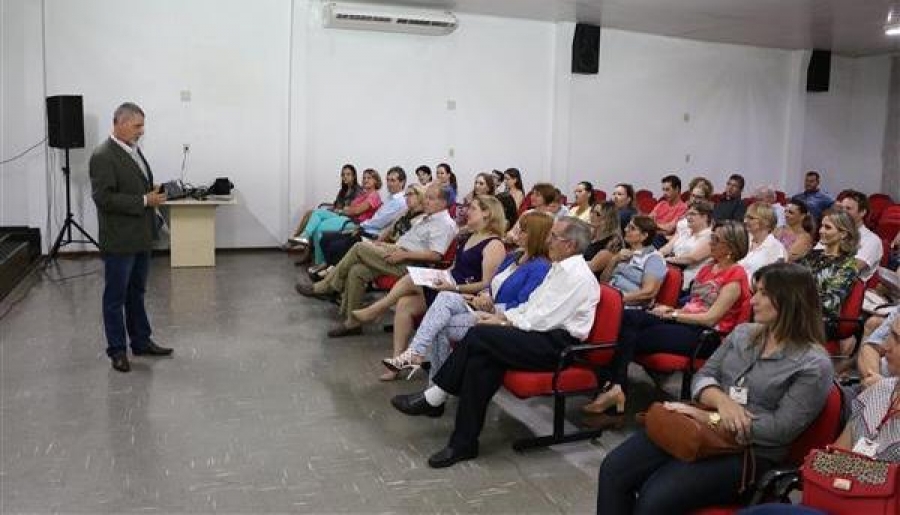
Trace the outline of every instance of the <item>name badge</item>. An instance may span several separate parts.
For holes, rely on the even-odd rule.
[[[746,387],[733,386],[729,388],[729,397],[735,402],[741,405],[746,405],[748,400],[748,388]]]
[[[877,450],[877,446],[875,442],[868,438],[862,437],[857,441],[852,450],[857,453],[864,455],[871,458],[875,457]]]

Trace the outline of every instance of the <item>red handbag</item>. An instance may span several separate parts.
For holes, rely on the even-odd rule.
[[[894,515],[900,513],[900,497],[898,497],[898,483],[897,464],[879,461],[857,453],[830,446],[824,450],[816,448],[808,454],[801,469],[803,482],[802,505],[822,509],[832,515]]]

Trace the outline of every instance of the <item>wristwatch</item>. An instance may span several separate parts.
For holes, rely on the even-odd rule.
[[[679,315],[677,311],[673,310],[671,313],[671,318],[673,321],[677,321]]]
[[[718,425],[721,421],[721,417],[719,413],[718,412],[714,412],[709,414],[709,425],[714,428],[718,426]]]

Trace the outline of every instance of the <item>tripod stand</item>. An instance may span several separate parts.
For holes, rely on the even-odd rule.
[[[69,148],[65,148],[65,164],[62,169],[65,177],[66,209],[66,217],[53,246],[48,255],[48,261],[56,258],[59,252],[60,247],[66,245],[73,243],[90,243],[99,248],[99,244],[88,233],[81,225],[74,220],[74,216],[71,207]],[[73,225],[87,240],[72,240],[72,229]]]

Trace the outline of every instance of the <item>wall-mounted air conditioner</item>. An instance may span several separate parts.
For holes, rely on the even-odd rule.
[[[425,35],[448,35],[457,28],[458,21],[455,15],[448,11],[430,10],[392,6],[335,2],[325,2],[323,10],[324,27],[332,28],[395,32]]]

